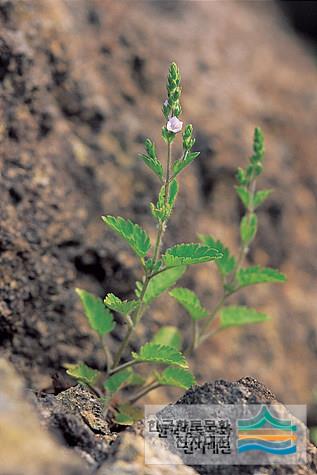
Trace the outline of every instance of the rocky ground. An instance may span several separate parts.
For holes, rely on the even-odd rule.
[[[237,251],[238,225],[241,209],[233,190],[235,170],[250,153],[253,126],[261,125],[266,137],[266,169],[262,184],[276,190],[260,212],[260,231],[248,260],[264,265],[278,266],[287,274],[288,282],[285,286],[260,286],[240,297],[240,303],[248,303],[272,315],[272,320],[261,326],[229,331],[202,346],[193,364],[201,380],[238,379],[248,374],[262,380],[286,403],[309,402],[316,382],[317,326],[314,311],[317,301],[315,289],[317,215],[316,211],[317,77],[314,53],[294,35],[275,6],[269,2],[195,2],[83,0],[0,0],[0,193],[0,336],[1,354],[12,363],[29,388],[46,393],[40,397],[44,420],[58,432],[60,426],[81,428],[82,436],[71,443],[65,434],[60,436],[63,445],[75,446],[89,464],[93,459],[99,467],[107,442],[96,440],[109,437],[106,426],[90,434],[74,419],[73,409],[66,415],[49,416],[52,410],[60,411],[61,398],[57,395],[74,383],[65,377],[64,364],[81,359],[97,369],[102,363],[102,353],[81,312],[73,289],[78,285],[101,295],[113,291],[123,298],[131,295],[138,269],[127,248],[106,231],[99,217],[106,212],[133,218],[154,234],[148,204],[158,192],[153,180],[136,157],[146,136],[159,140],[162,119],[160,109],[165,96],[164,85],[168,63],[175,59],[182,69],[184,119],[193,123],[202,157],[182,178],[180,197],[166,237],[166,244],[195,240],[197,232],[212,232]],[[32,418],[31,425],[43,444],[43,460],[34,473],[44,473],[46,446],[61,467],[50,473],[86,473],[78,458],[68,451],[55,458],[57,443]],[[183,281],[197,291],[207,305],[215,299],[219,285],[212,267],[197,266]],[[168,300],[154,308],[142,334],[149,334],[165,321],[187,328],[186,316]],[[171,394],[161,392],[149,401],[170,401]],[[22,436],[20,456],[31,453]],[[88,438],[91,448],[81,447],[79,441]],[[115,334],[112,344],[116,346],[121,334]],[[7,473],[18,474],[8,465]]]
[[[12,367],[2,358],[0,364],[1,387],[0,392],[0,426],[2,435],[0,447],[1,475],[86,475],[94,474],[101,475],[137,475],[141,474],[148,475],[233,475],[237,474],[254,475],[311,475],[317,472],[317,449],[309,442],[307,448],[307,466],[247,466],[243,467],[225,466],[196,466],[191,468],[181,464],[179,457],[171,453],[165,453],[164,465],[160,464],[163,458],[158,448],[152,447],[148,455],[155,464],[144,466],[144,442],[141,426],[136,426],[123,431],[110,425],[102,416],[102,407],[98,399],[84,388],[77,386],[62,392],[57,396],[26,392],[20,379]],[[245,378],[235,382],[220,380],[190,389],[175,404],[238,404],[277,403],[276,399],[270,390],[253,378]],[[168,456],[171,465],[166,464]],[[34,416],[34,408],[39,417]]]

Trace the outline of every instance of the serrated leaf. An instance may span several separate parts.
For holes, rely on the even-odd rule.
[[[175,161],[173,167],[173,174],[175,178],[184,168],[185,168],[193,162],[193,160],[197,158],[200,154],[200,152],[193,152],[187,151],[184,156],[184,157],[180,159]]]
[[[125,300],[123,301],[118,297],[112,293],[108,293],[106,297],[105,298],[104,303],[106,306],[112,310],[122,314],[126,316],[130,314],[131,312],[137,308],[138,304],[139,303],[135,300],[130,300],[132,301]]]
[[[208,311],[202,305],[197,295],[192,291],[186,288],[175,288],[168,293],[177,300],[187,311],[189,313],[193,320],[199,320],[204,318],[208,316]]]
[[[158,159],[145,154],[139,154],[139,156],[138,156],[160,179],[161,181],[163,178],[163,167],[161,163]]]
[[[223,256],[215,261],[215,262],[221,274],[225,276],[231,273],[234,269],[236,265],[236,260],[234,256],[232,256],[228,248],[219,240],[215,240],[212,236],[208,235],[199,235],[199,239],[203,242],[203,244],[210,246],[209,247],[217,249]]]
[[[115,325],[112,314],[105,306],[101,299],[86,291],[81,289],[75,289],[80,298],[87,318],[92,329],[102,336],[112,331]]]
[[[189,243],[187,244],[180,244],[176,245],[171,248],[167,249],[165,253],[162,257],[162,259],[166,267],[171,267],[181,265],[186,265],[197,264],[210,261],[221,258],[222,254],[218,250],[214,248],[196,243]]]
[[[148,304],[156,298],[165,291],[174,286],[176,282],[180,279],[186,270],[186,266],[181,266],[165,270],[151,279],[149,283],[143,299],[144,303]],[[142,284],[137,282],[136,295],[139,299],[140,296]]]
[[[250,201],[250,194],[246,187],[242,186],[236,186],[235,188],[238,195],[242,202],[246,209],[247,208],[248,208]]]
[[[257,191],[254,197],[253,203],[255,208],[259,206],[269,197],[273,190],[271,189],[265,189],[267,190],[263,190]]]
[[[134,223],[130,220],[125,219],[121,217],[116,217],[108,215],[102,217],[103,221],[114,231],[121,237],[126,240],[131,247],[136,253],[141,258],[145,257],[150,248],[150,240],[148,235],[139,225]]]
[[[141,347],[138,353],[132,352],[132,356],[135,361],[145,362],[149,363],[158,364],[165,364],[178,366],[186,368],[188,367],[185,357],[179,351],[174,348],[169,346],[152,343],[147,343]]]
[[[90,385],[94,385],[100,373],[98,371],[91,368],[85,364],[83,363],[79,363],[81,364],[69,364],[65,365],[67,374],[71,376],[79,381]]]
[[[240,287],[244,287],[260,283],[281,283],[286,281],[285,275],[276,269],[270,268],[266,268],[258,266],[253,266],[246,268],[241,268],[238,272],[236,276],[237,281]]]
[[[152,340],[152,343],[170,346],[178,350],[181,348],[181,335],[179,331],[176,327],[172,326],[165,326],[161,328],[160,328],[156,334],[154,336]]]
[[[240,226],[240,232],[241,238],[244,244],[247,245],[252,242],[256,234],[257,230],[257,217],[255,213],[250,213],[242,218]]]
[[[223,308],[220,313],[220,329],[224,329],[230,327],[234,327],[244,325],[246,324],[259,323],[270,319],[266,314],[258,312],[254,309],[248,307],[242,306],[229,306]]]
[[[165,386],[172,386],[184,389],[188,389],[196,383],[195,379],[191,372],[182,368],[172,366],[167,368],[160,374],[156,374],[156,378],[159,383]]]

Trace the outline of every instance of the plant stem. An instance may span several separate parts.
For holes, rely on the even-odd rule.
[[[143,301],[144,297],[150,278],[146,276],[142,289],[139,300],[140,304],[136,311],[135,316],[133,319],[133,326],[129,327],[125,337],[122,341],[120,346],[114,358],[114,363],[113,361],[112,369],[116,368],[120,361],[121,357],[129,342],[129,340],[135,328],[135,326],[138,322],[142,314],[143,308]]]
[[[237,287],[232,290],[228,292],[224,287],[223,295],[215,306],[209,317],[205,320],[205,324],[202,329],[201,336],[198,340],[197,346],[207,339],[210,336],[216,333],[219,329],[208,332],[207,331],[209,324],[213,321],[217,314],[224,304],[229,296],[238,291],[240,289]],[[238,258],[235,267],[232,272],[231,276],[228,280],[227,284],[234,284],[236,277],[249,250],[249,246],[241,243]],[[250,196],[250,202],[249,202],[246,215],[249,216],[254,212],[254,197],[256,189],[256,180],[252,178],[251,183],[249,188]],[[225,282],[222,283],[225,285]]]
[[[101,346],[103,350],[105,356],[106,368],[106,373],[108,373],[112,365],[112,357],[107,345],[106,344],[103,336],[100,335],[100,340]]]
[[[149,275],[145,271],[145,278],[139,300],[140,305],[137,309],[133,318],[133,326],[130,326],[127,332],[125,337],[122,341],[116,354],[114,360],[110,374],[113,374],[113,370],[117,371],[117,367],[124,352],[128,344],[132,334],[143,315],[145,308],[143,300],[146,290],[151,279],[154,275]],[[155,265],[159,258],[161,242],[166,228],[166,221],[160,222],[159,226],[154,250],[153,259],[153,265]],[[166,176],[164,182],[165,192],[164,197],[165,205],[167,204],[169,195],[170,178],[171,156],[171,143],[168,143],[167,161],[166,172]]]
[[[166,205],[168,201],[169,196],[170,178],[171,158],[172,144],[168,143],[167,157],[166,174],[164,182],[164,204]],[[153,266],[157,263],[159,256],[161,243],[166,227],[166,221],[160,221],[156,240],[153,257]]]
[[[206,320],[204,325],[202,329],[201,336],[198,343],[200,344],[201,342],[205,340],[205,332],[206,332],[209,325],[213,320],[216,316],[216,315],[225,302],[227,297],[226,293],[224,291],[223,294],[215,306],[210,315]]]
[[[145,387],[138,393],[136,393],[133,397],[129,399],[129,404],[133,404],[138,400],[147,394],[151,391],[158,388],[162,386],[161,384],[155,381],[152,383],[151,383]]]
[[[192,320],[192,340],[190,345],[186,353],[189,355],[190,355],[193,353],[197,346],[199,339],[199,330],[198,323],[196,320]]]
[[[142,361],[135,360],[131,360],[118,366],[114,367],[110,370],[109,374],[112,375],[122,370],[135,365],[138,364],[142,363]]]

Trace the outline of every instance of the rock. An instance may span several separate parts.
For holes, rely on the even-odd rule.
[[[103,414],[103,409],[101,401],[88,390],[83,387],[78,385],[60,393],[56,396],[43,393],[39,394],[37,398],[40,413],[48,428],[54,432],[63,442],[66,445],[75,449],[86,461],[91,467],[96,467],[108,457],[110,444],[117,438],[117,434],[111,431],[108,423]]]
[[[96,475],[125,475],[197,475],[197,472],[191,468],[181,464],[181,460],[175,455],[171,453],[164,453],[166,465],[159,465],[162,458],[162,453],[155,448],[151,449],[150,457],[156,461],[158,465],[144,465],[144,439],[139,435],[129,432],[125,432],[120,438],[118,442],[118,446],[114,454],[110,460],[101,466]]]
[[[246,377],[236,382],[232,382],[221,380],[195,387],[187,391],[175,404],[204,404],[208,405],[217,404],[242,404],[279,403],[273,393],[264,385],[255,379],[250,377]],[[310,475],[317,473],[317,449],[312,443],[308,442],[307,447],[307,465],[295,465],[249,466],[217,466],[207,465],[194,467],[197,472],[202,475],[237,475],[242,473],[245,475]]]
[[[136,158],[146,135],[156,139],[161,157],[163,150],[159,137],[162,124],[161,106],[168,63],[175,59],[182,69],[184,120],[193,122],[201,157],[182,178],[180,195],[164,244],[196,240],[196,233],[212,232],[237,252],[240,206],[233,190],[234,171],[250,153],[252,132],[255,125],[263,127],[267,144],[266,172],[261,185],[277,189],[261,210],[259,232],[248,262],[281,267],[289,277],[285,286],[259,286],[241,295],[240,300],[272,315],[272,320],[264,325],[227,331],[225,342],[221,333],[214,338],[211,352],[208,341],[198,350],[196,370],[206,380],[224,377],[237,380],[244,372],[261,378],[281,396],[300,402],[309,400],[316,380],[317,326],[314,311],[317,301],[315,288],[317,215],[315,210],[317,174],[315,165],[317,109],[315,57],[285,25],[284,19],[272,2],[190,2],[138,1],[138,7],[125,14],[126,1],[76,0],[76,8],[72,8],[72,0],[0,0],[0,134],[2,157],[0,164],[1,205],[0,254],[0,338],[4,353],[33,387],[52,390],[51,378],[64,374],[63,364],[82,360],[99,369],[104,363],[98,340],[89,329],[74,293],[75,286],[84,287],[101,295],[113,291],[124,299],[132,295],[137,266],[126,246],[105,229],[99,217],[104,213],[119,214],[130,217],[147,228],[153,238],[155,227],[150,217],[148,204],[159,191],[152,177]],[[182,283],[196,289],[205,303],[217,297],[218,283],[212,268],[199,266],[189,272]],[[166,298],[164,304],[154,307],[142,333],[147,336],[168,318],[169,324],[182,323],[185,332],[187,324],[180,309]],[[118,329],[112,344],[117,345],[123,330]]]
[[[23,383],[16,373],[13,367],[5,360],[0,358],[0,378],[1,382],[0,389],[0,474],[5,475],[83,475],[87,473],[78,456],[60,445],[53,438],[40,424],[31,404],[27,402],[27,398]]]

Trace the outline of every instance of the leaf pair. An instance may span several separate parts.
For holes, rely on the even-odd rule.
[[[173,180],[170,185],[169,190],[169,195],[167,200],[165,200],[165,194],[167,189],[165,185],[161,187],[158,200],[156,206],[152,203],[150,204],[151,208],[152,216],[160,222],[165,222],[170,216],[174,206],[179,188],[176,180]]]
[[[269,189],[261,190],[257,191],[252,200],[252,196],[251,194],[245,186],[237,186],[235,188],[238,195],[246,209],[247,209],[252,205],[253,209],[256,209],[258,207],[269,197],[273,190]]]

